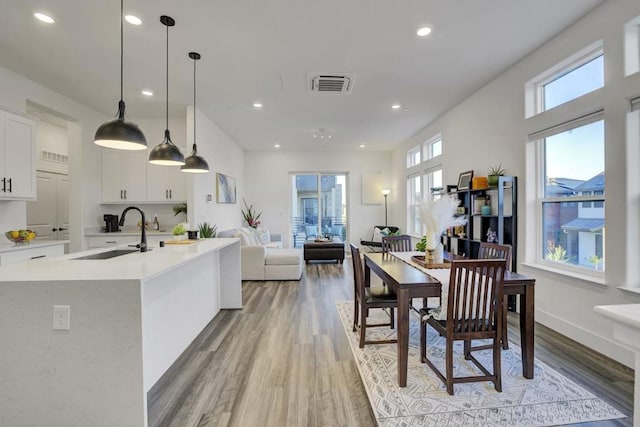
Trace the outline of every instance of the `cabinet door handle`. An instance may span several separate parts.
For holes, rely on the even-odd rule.
[[[124,199],[127,199],[127,190],[124,190]]]
[[[123,190],[120,190],[120,198],[123,199]]]
[[[3,177],[2,182],[3,182],[3,186],[2,191],[5,192],[6,192],[6,179],[7,178]]]
[[[68,229],[63,228],[59,228],[58,231],[64,231]]]
[[[11,178],[9,179],[8,180],[9,187],[8,192],[10,192],[11,194],[12,190],[12,179]]]
[[[47,256],[45,255],[40,255],[38,256],[34,256],[29,259],[33,259],[31,260],[35,259],[44,258]]]
[[[168,199],[169,197],[168,191],[166,188],[165,193],[165,199]]]
[[[50,231],[55,232],[59,230],[56,228],[54,228]]]
[[[172,191],[173,190],[169,189],[169,198],[172,199]]]

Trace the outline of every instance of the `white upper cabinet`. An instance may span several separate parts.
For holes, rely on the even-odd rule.
[[[149,164],[147,168],[147,201],[152,202],[181,202],[186,201],[186,174],[180,171],[180,166],[161,166]]]
[[[0,110],[0,199],[5,200],[17,199],[21,200],[36,199],[35,156],[36,151],[33,121],[25,117]]]
[[[135,151],[116,150],[103,148],[101,149],[102,185],[102,203],[133,203],[146,201],[147,193],[147,150]]]

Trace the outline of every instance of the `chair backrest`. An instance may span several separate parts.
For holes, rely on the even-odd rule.
[[[451,268],[448,292],[447,319],[447,333],[457,335],[481,336],[485,333],[499,331],[502,324],[502,309],[504,290],[504,275],[506,268],[506,262],[503,258],[499,260],[455,260],[451,262]]]
[[[376,229],[381,230],[388,229],[390,234],[391,233],[398,233],[399,231],[399,227],[395,226],[389,226],[377,225],[373,228],[371,240],[374,241],[375,239]]]
[[[354,277],[354,297],[357,301],[362,300],[362,295],[364,295],[364,273],[362,261],[360,254],[359,248],[352,243],[350,243],[351,255],[353,267]]]
[[[382,253],[393,252],[406,252],[411,251],[411,240],[410,236],[406,235],[399,236],[382,236]]]
[[[509,245],[505,245],[497,244],[493,243],[481,242],[479,248],[478,255],[477,259],[505,259],[506,261],[507,269],[511,270],[511,263],[512,247]]]

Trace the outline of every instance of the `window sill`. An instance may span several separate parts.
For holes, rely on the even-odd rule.
[[[629,293],[635,296],[640,296],[640,288],[631,287],[625,286],[619,286],[616,288],[624,292]]]
[[[606,285],[604,274],[601,276],[597,276],[556,268],[547,265],[536,263],[522,263],[523,266],[534,269],[540,270],[574,279],[593,284],[605,287]]]

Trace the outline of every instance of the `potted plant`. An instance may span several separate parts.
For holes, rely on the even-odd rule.
[[[187,211],[187,204],[185,203],[181,203],[183,204],[174,205],[172,208],[174,212],[174,216],[177,216],[182,213],[183,214],[185,215],[185,219],[186,221]]]
[[[488,169],[488,185],[491,187],[497,187],[498,185],[499,180],[499,176],[504,176],[507,170],[502,168],[501,164],[497,165],[499,166],[493,166]]]
[[[174,236],[174,240],[183,240],[187,231],[184,225],[185,224],[180,223],[173,227],[172,232]]]
[[[260,224],[259,219],[262,213],[258,213],[253,207],[253,205],[248,205],[246,201],[243,198],[244,207],[242,210],[242,215],[244,220],[250,228],[257,228]]]
[[[216,237],[217,231],[217,227],[215,224],[213,225],[208,224],[208,222],[205,222],[198,225],[200,237],[203,238],[212,238]]]

